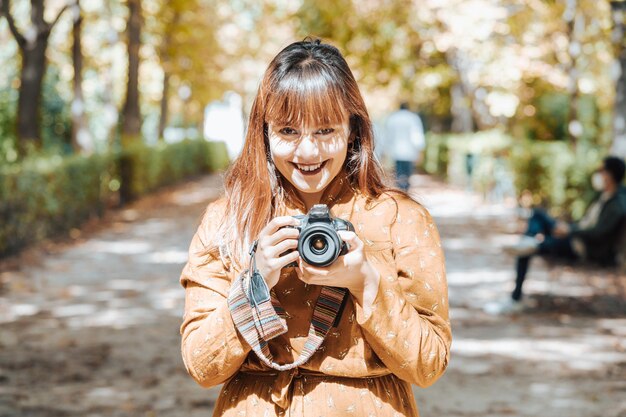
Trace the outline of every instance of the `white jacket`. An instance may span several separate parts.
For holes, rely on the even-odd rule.
[[[382,152],[395,160],[408,161],[414,162],[418,160],[420,152],[424,149],[425,145],[423,126],[419,116],[408,110],[401,109],[390,114],[387,119],[385,124],[384,137],[382,143]]]

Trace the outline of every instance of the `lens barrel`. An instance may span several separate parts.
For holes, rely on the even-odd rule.
[[[305,262],[311,265],[321,267],[327,266],[333,263],[338,257],[341,251],[341,246],[342,242],[331,224],[325,223],[310,224],[306,229],[302,230],[298,245],[298,251]]]

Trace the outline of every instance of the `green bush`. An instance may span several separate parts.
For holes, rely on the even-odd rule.
[[[571,145],[563,141],[540,141],[514,139],[500,131],[495,130],[466,134],[428,135],[423,168],[429,173],[443,177],[453,184],[469,186],[486,196],[495,186],[497,174],[509,176],[513,180],[516,197],[524,201],[529,200],[533,206],[542,206],[549,209],[555,215],[579,219],[583,214],[594,193],[590,185],[590,175],[600,163],[603,156],[601,148],[580,144],[575,151]],[[471,180],[467,175],[467,155],[474,155]]]
[[[0,225],[0,257],[15,253],[27,245],[49,237],[65,233],[79,226],[90,217],[101,216],[118,198],[118,193],[128,189],[128,200],[150,192],[161,186],[171,184],[193,175],[224,168],[229,164],[225,144],[199,140],[188,140],[174,144],[160,144],[154,147],[136,145],[121,153],[96,154],[91,156],[46,157],[30,158],[20,163],[5,166],[0,169],[0,218],[4,219]],[[122,169],[127,169],[131,175],[122,176]]]
[[[441,135],[428,133],[426,136],[426,147],[424,150],[423,168],[427,173],[438,176],[445,179],[447,175],[448,159],[448,150],[447,141],[450,135]]]
[[[602,157],[600,149],[581,146],[575,151],[568,143],[562,141],[544,142],[536,142],[528,140],[516,142],[512,150],[510,161],[511,168],[515,174],[515,183],[518,195],[525,193],[531,197],[533,206],[543,206],[547,208],[555,215],[579,219],[584,213],[586,207],[595,194],[590,185],[590,175],[600,164]]]
[[[202,140],[187,140],[174,144],[169,144],[160,143],[152,147],[139,143],[131,146],[117,155],[122,188],[122,200],[128,201],[150,192],[161,186],[172,184],[192,175],[213,170],[220,170],[226,168],[229,162],[225,144],[218,142],[209,142]]]
[[[476,133],[439,135],[433,134],[427,135],[424,162],[424,168],[426,172],[445,178],[451,183],[459,185],[471,185],[475,190],[485,193],[493,186],[494,170],[501,159],[506,159],[513,138],[497,130],[492,130]],[[472,174],[470,179],[468,173],[468,163],[472,164]]]
[[[0,227],[0,254],[4,255],[13,253],[28,244],[69,230],[78,226],[87,219],[95,215],[101,215],[112,195],[108,185],[113,175],[115,164],[111,155],[94,155],[89,157],[73,156],[32,160],[5,168],[0,173],[0,215],[4,220]]]

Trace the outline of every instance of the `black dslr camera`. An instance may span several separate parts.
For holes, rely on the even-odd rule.
[[[330,216],[328,207],[324,204],[317,204],[312,207],[307,215],[298,215],[294,217],[300,220],[300,226],[286,226],[298,228],[300,232],[298,240],[298,251],[303,260],[307,263],[313,266],[324,267],[330,265],[340,256],[345,255],[348,251],[348,245],[342,241],[336,232],[341,230],[354,231],[353,225],[348,221]],[[297,263],[293,262],[286,267],[297,266]]]

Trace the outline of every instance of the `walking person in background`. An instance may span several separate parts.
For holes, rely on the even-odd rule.
[[[421,163],[423,150],[425,147],[424,131],[422,122],[418,115],[412,112],[408,108],[408,103],[402,102],[398,110],[388,116],[385,127],[384,144],[383,152],[395,161],[395,167],[397,186],[402,190],[407,191],[409,187],[409,180],[417,164]]]
[[[381,169],[373,155],[373,134],[368,112],[349,66],[335,46],[307,40],[289,45],[272,60],[262,80],[250,114],[249,128],[241,155],[234,162],[225,177],[225,196],[209,205],[189,248],[189,258],[179,280],[185,289],[185,316],[181,327],[183,360],[189,373],[203,387],[225,383],[215,405],[214,416],[338,416],[418,417],[411,385],[428,386],[437,381],[448,365],[451,341],[444,256],[437,229],[427,210],[404,192],[384,185]],[[330,265],[310,261],[334,252]],[[347,226],[331,233],[331,224]]]
[[[569,260],[585,260],[606,266],[615,264],[619,245],[624,231],[626,215],[626,192],[621,186],[626,170],[624,160],[610,156],[604,159],[602,165],[593,175],[591,180],[593,188],[598,192],[597,198],[591,203],[582,219],[576,223],[568,223],[553,218],[541,209],[533,209],[529,219],[526,233],[516,244],[503,247],[505,251],[516,256],[516,276],[515,287],[510,297],[498,302],[485,305],[485,311],[492,314],[499,314],[520,311],[523,307],[521,302],[523,294],[522,289],[529,267],[532,256],[542,255]]]

